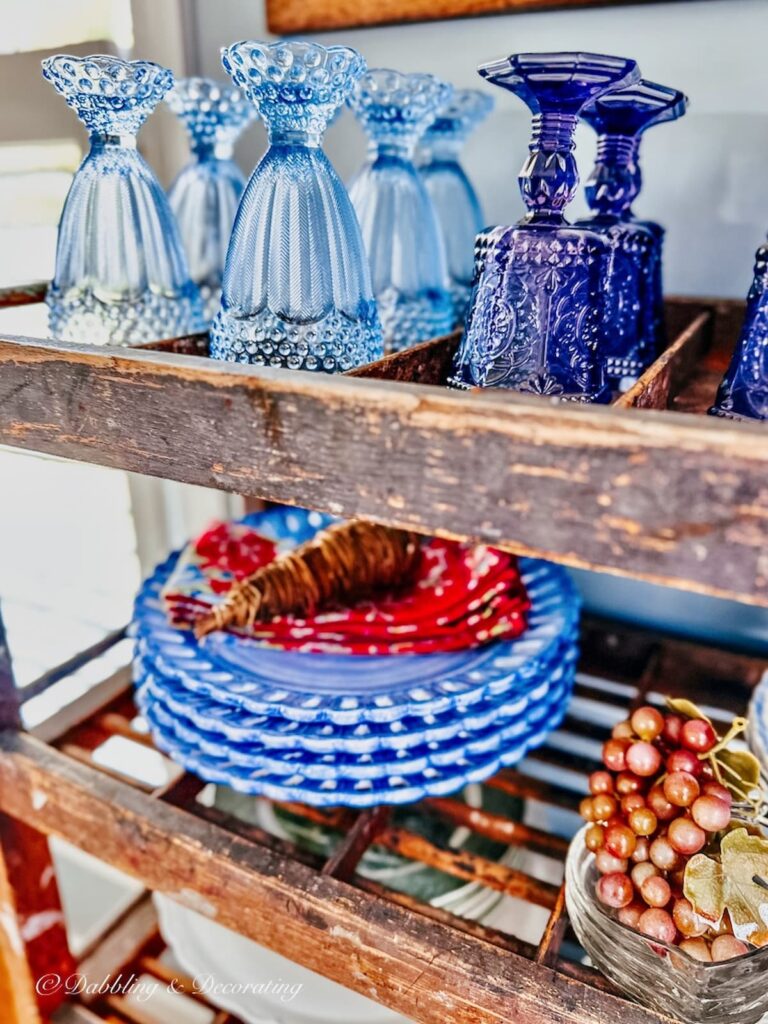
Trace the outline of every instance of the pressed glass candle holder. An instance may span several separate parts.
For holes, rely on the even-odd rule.
[[[240,201],[225,262],[221,305],[211,327],[211,355],[224,360],[328,372],[343,371],[378,358],[383,354],[381,329],[359,226],[344,187],[320,146],[324,130],[365,70],[365,61],[355,49],[304,42],[244,42],[223,49],[222,64],[235,83],[250,99],[268,128],[270,148],[253,172]]]
[[[71,106],[90,133],[90,150],[75,175],[63,208],[59,226],[55,272],[46,297],[51,335],[57,338],[94,344],[137,344],[203,330],[205,325],[199,291],[190,278],[176,223],[160,184],[136,148],[136,134],[148,115],[173,84],[172,72],[154,63],[100,55],[81,57],[58,55],[43,60],[43,74]]]
[[[566,863],[566,903],[571,924],[580,942],[592,961],[617,987],[643,1004],[684,1024],[755,1024],[768,1009],[768,986],[766,982],[768,963],[768,946],[741,957],[721,962],[698,962],[680,949],[655,939],[651,940],[613,919],[599,903],[595,894],[595,886],[599,877],[592,854],[585,846],[586,825],[572,840]]]
[[[607,93],[585,108],[581,116],[597,133],[597,161],[584,189],[593,215],[576,223],[605,235],[613,251],[606,291],[610,327],[606,352],[606,371],[611,385],[620,390],[630,386],[665,347],[662,263],[663,228],[656,222],[637,220],[631,207],[641,189],[641,173],[638,156],[642,136],[650,127],[678,119],[686,112],[687,98],[678,90],[642,80],[624,89]]]
[[[190,77],[178,80],[166,99],[167,104],[183,123],[189,135],[192,159],[178,175],[169,192],[169,200],[177,221],[193,281],[198,285],[205,307],[206,318],[210,320],[219,308],[224,261],[238,204],[245,185],[245,177],[232,158],[234,145],[243,129],[255,116],[254,106],[237,88],[207,78]]]
[[[479,66],[481,76],[521,97],[533,114],[533,137],[518,181],[528,213],[516,226],[492,228],[477,235],[475,251],[476,274],[465,336],[458,351],[451,383],[458,387],[497,386],[579,402],[607,402],[611,397],[602,354],[606,346],[605,290],[611,251],[603,235],[590,229],[568,225],[563,214],[579,183],[574,153],[574,132],[583,108],[602,94],[639,80],[636,62],[618,57],[569,52],[516,55]]]
[[[370,140],[368,159],[350,186],[350,195],[358,217],[370,263],[373,284],[387,348],[396,351],[451,330],[453,313],[443,241],[432,200],[413,162],[416,144],[451,94],[451,86],[428,74],[407,74],[377,68],[364,75],[357,84],[350,103]]]
[[[454,327],[464,323],[471,290],[474,267],[473,253],[475,237],[485,226],[480,199],[459,160],[461,151],[472,132],[492,111],[494,104],[493,96],[476,89],[455,90],[451,99],[426,131],[420,147],[421,160],[419,168],[436,211],[444,243],[454,314]]]
[[[768,243],[757,249],[753,281],[748,295],[746,315],[738,341],[728,369],[719,387],[715,403],[709,414],[732,419],[768,420]]]

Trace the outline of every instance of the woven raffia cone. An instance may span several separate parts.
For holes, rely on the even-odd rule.
[[[412,579],[420,558],[420,540],[417,534],[357,520],[332,525],[292,551],[285,553],[247,578],[234,584],[223,602],[195,623],[195,634],[199,639],[211,632],[229,627],[244,629],[282,615],[294,615],[302,619],[329,606],[351,605],[383,589],[400,588]]]

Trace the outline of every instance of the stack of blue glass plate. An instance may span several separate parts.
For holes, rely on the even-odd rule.
[[[225,784],[242,793],[321,806],[364,807],[405,802],[452,793],[520,760],[562,721],[572,688],[576,663],[579,601],[574,587],[562,569],[540,561],[521,559],[521,573],[531,601],[528,628],[520,638],[447,654],[372,656],[298,653],[276,650],[228,633],[215,633],[198,642],[192,633],[169,626],[160,594],[178,556],[173,555],[142,585],[135,609],[137,699],[157,746],[185,768],[209,782]],[[248,518],[253,527],[285,548],[302,542],[331,520],[315,513],[277,508]]]

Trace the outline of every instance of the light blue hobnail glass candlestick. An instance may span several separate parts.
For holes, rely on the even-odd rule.
[[[223,360],[327,372],[344,371],[379,358],[383,353],[381,328],[372,291],[368,265],[358,223],[343,184],[320,147],[322,136],[335,112],[344,103],[367,65],[355,49],[304,42],[274,43],[242,41],[222,50],[222,64],[235,83],[250,99],[268,128],[270,147],[254,171],[240,201],[226,258],[221,305],[211,327],[211,355]]]
[[[609,402],[611,396],[601,355],[606,343],[605,286],[611,249],[600,233],[567,224],[563,210],[572,199],[578,183],[573,136],[582,109],[601,94],[639,80],[636,62],[612,56],[566,52],[516,55],[479,66],[480,75],[519,96],[533,113],[533,136],[528,157],[519,175],[520,188],[528,213],[516,226],[487,229],[478,235],[475,248],[476,273],[465,335],[456,357],[451,384],[458,387],[495,386],[577,402]]]
[[[43,60],[43,74],[73,108],[90,133],[90,151],[74,176],[59,223],[55,273],[46,297],[51,335],[58,339],[99,344],[133,345],[205,330],[200,293],[190,278],[176,223],[161,185],[136,148],[136,134],[148,115],[173,84],[172,72],[156,64],[101,55],[81,57],[60,54]]]
[[[711,415],[732,419],[768,420],[768,243],[757,249],[753,280],[748,296],[746,315],[738,341],[728,369],[719,387],[715,403],[709,411]]]
[[[169,200],[178,224],[192,279],[199,287],[209,321],[219,308],[224,264],[234,219],[246,179],[232,157],[234,145],[243,130],[256,116],[253,105],[237,88],[207,78],[190,77],[178,80],[166,99],[167,104],[183,123],[189,135],[192,159],[177,176],[169,192]]]
[[[490,113],[494,106],[493,96],[476,89],[454,90],[452,98],[441,110],[424,135],[420,147],[421,160],[419,169],[435,208],[442,234],[448,269],[455,327],[463,325],[470,297],[474,268],[473,252],[475,237],[486,225],[477,193],[459,161],[460,152],[473,131]]]
[[[384,332],[385,347],[397,352],[418,342],[449,332],[453,324],[453,311],[445,253],[438,220],[430,195],[413,162],[417,142],[451,96],[451,86],[428,74],[405,74],[385,69],[373,69],[359,79],[350,103],[369,139],[368,159],[350,186],[350,195],[359,220],[370,263],[374,289]]]
[[[626,88],[600,97],[583,111],[582,117],[598,134],[596,165],[584,188],[593,215],[576,223],[602,233],[614,250],[606,293],[610,330],[606,355],[606,372],[613,387],[623,391],[634,382],[665,347],[664,311],[662,277],[662,249],[664,229],[654,222],[638,220],[632,213],[632,205],[640,190],[641,175],[638,157],[641,137],[652,126],[679,119],[686,112],[687,98],[678,90],[643,80]]]

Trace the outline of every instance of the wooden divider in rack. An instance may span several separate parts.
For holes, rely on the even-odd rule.
[[[60,836],[197,911],[424,1024],[489,1024],[511,1019],[524,1024],[600,1024],[621,1018],[627,1024],[659,1024],[661,1018],[618,995],[603,977],[587,966],[565,916],[562,871],[569,836],[578,828],[577,806],[611,725],[641,701],[660,705],[667,693],[687,694],[706,707],[719,725],[744,708],[768,662],[599,620],[586,620],[575,697],[564,725],[516,769],[505,770],[485,784],[525,801],[521,820],[471,808],[455,798],[423,801],[411,814],[436,817],[514,848],[520,853],[513,866],[432,843],[417,829],[396,826],[385,807],[362,813],[290,805],[282,809],[338,832],[342,840],[332,856],[325,859],[209,803],[203,781],[178,769],[161,785],[125,772],[153,744],[133,704],[129,669],[123,669],[28,734],[11,731],[0,734],[0,810],[46,833]],[[466,919],[367,878],[356,870],[371,845],[515,899],[501,927]],[[136,746],[137,756],[111,766],[104,752],[115,737]],[[90,1020],[80,1006],[66,1024]],[[122,948],[114,937],[104,939],[106,951]],[[530,915],[539,915],[536,936],[530,934]]]

